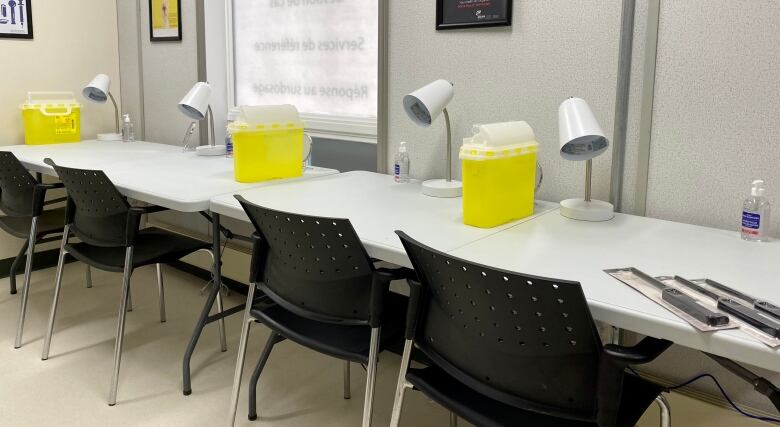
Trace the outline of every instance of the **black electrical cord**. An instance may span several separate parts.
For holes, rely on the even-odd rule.
[[[780,419],[776,418],[760,416],[748,413],[738,407],[722,386],[715,376],[708,373],[702,373],[682,383],[676,385],[670,386],[665,389],[667,392],[687,386],[703,378],[710,378],[716,385],[722,395],[734,410],[746,417],[758,420],[775,423],[780,423]],[[629,367],[629,370],[635,375],[639,377],[640,376],[633,368]]]

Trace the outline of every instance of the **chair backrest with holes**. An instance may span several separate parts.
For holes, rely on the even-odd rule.
[[[127,221],[129,205],[124,197],[116,188],[103,171],[70,168],[57,165],[50,159],[46,159],[47,164],[52,165],[66,189],[68,197],[68,207],[67,220],[71,231],[84,242],[98,246],[108,247],[125,246],[127,237]]]
[[[398,232],[423,287],[419,316],[414,339],[417,346],[443,370],[473,389],[509,405],[574,419],[592,420],[595,416],[601,343],[579,283],[512,273],[458,259],[421,244],[402,232]]]
[[[264,243],[262,252],[253,254],[253,263],[260,263],[257,276],[258,286],[277,303],[299,315],[319,321],[350,324],[367,324],[370,314],[370,289],[374,268],[351,223],[346,219],[325,218],[295,214],[273,210],[250,203],[240,196],[236,196]]]
[[[6,215],[13,216],[31,216],[33,213],[33,195],[36,182],[31,175],[11,152],[0,152],[0,208]]]

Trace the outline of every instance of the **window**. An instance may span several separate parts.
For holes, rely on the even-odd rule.
[[[362,0],[233,0],[232,11],[232,64],[227,65],[232,68],[233,105],[292,104],[298,108],[307,124],[307,130],[317,136],[374,141],[376,136],[378,69],[378,1]]]

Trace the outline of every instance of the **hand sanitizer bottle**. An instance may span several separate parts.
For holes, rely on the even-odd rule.
[[[410,163],[409,156],[407,152],[406,142],[401,142],[400,145],[399,150],[395,157],[394,168],[394,178],[395,182],[400,183],[404,183],[409,182],[409,175]]]
[[[238,108],[230,108],[228,112],[227,119],[227,127],[225,140],[226,152],[226,157],[231,158],[233,157],[233,140],[232,135],[230,129],[230,124],[231,124],[240,118],[241,110]]]
[[[765,191],[763,180],[756,180],[752,182],[751,196],[744,201],[741,225],[741,235],[743,240],[762,242],[770,240],[768,235],[770,224],[770,204],[764,195]]]
[[[123,142],[131,142],[135,141],[135,136],[134,131],[133,124],[130,119],[130,114],[124,114],[123,117],[122,134],[121,132]]]

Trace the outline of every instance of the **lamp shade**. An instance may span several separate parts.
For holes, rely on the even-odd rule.
[[[108,75],[104,74],[97,74],[90,83],[83,88],[82,95],[88,100],[98,103],[103,103],[107,101],[110,87],[110,79]]]
[[[208,109],[211,92],[211,88],[209,84],[204,82],[197,82],[182,99],[178,105],[180,111],[188,117],[194,120],[203,120],[205,117]]]
[[[560,153],[563,158],[568,160],[581,161],[589,160],[603,153],[607,148],[609,143],[603,132],[592,111],[584,99],[571,97],[562,102],[559,108],[559,129]]]
[[[404,109],[411,120],[420,126],[427,127],[437,118],[452,99],[454,95],[454,91],[452,83],[443,79],[439,79],[407,95],[403,99],[403,103]]]

